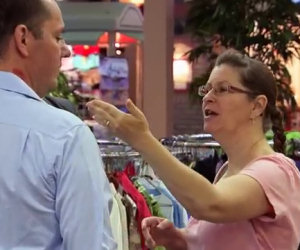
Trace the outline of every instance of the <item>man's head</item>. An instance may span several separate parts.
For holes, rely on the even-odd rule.
[[[0,70],[13,72],[19,76],[41,97],[45,95],[56,86],[56,80],[61,63],[61,58],[71,55],[60,35],[63,31],[64,25],[59,8],[54,0],[0,0]]]
[[[48,9],[46,7],[44,1],[38,0],[0,0],[0,32],[1,36],[0,41],[0,59],[6,49],[9,37],[13,34],[16,27],[20,24],[24,24],[33,34],[37,39],[42,37],[42,25],[44,21],[50,18],[50,14]]]

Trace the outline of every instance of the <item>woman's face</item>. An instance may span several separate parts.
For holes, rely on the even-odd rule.
[[[225,133],[230,134],[235,133],[239,130],[251,124],[250,115],[253,107],[253,103],[244,91],[252,92],[247,89],[241,84],[241,80],[237,69],[228,65],[224,64],[214,68],[207,83],[208,88],[208,92],[203,99],[202,109],[204,118],[204,131],[212,134],[215,136],[221,133]]]

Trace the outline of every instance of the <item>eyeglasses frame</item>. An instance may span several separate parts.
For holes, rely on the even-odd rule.
[[[227,93],[242,93],[250,95],[256,95],[256,93],[254,92],[243,89],[233,86],[229,83],[225,81],[219,83],[226,83],[227,85]],[[215,89],[213,87],[204,94],[202,93],[201,92],[202,89],[207,88],[207,83],[206,85],[202,85],[198,87],[198,94],[200,97],[204,97],[206,95],[212,90],[214,90],[214,95],[216,95]]]

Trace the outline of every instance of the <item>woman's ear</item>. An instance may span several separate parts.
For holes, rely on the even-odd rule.
[[[268,103],[267,97],[264,95],[259,95],[254,99],[253,104],[253,105],[251,113],[251,119],[254,119],[260,116],[262,116],[265,110]]]

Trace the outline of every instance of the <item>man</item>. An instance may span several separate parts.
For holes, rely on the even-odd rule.
[[[56,86],[56,80],[61,63],[61,58],[70,55],[61,36],[64,26],[60,10],[54,0],[0,0],[0,139],[0,250],[18,249],[35,250],[84,250],[115,249],[116,245],[112,238],[109,220],[109,206],[111,198],[108,183],[99,154],[99,150],[93,136],[89,130],[80,120],[70,113],[53,107],[40,99]]]

